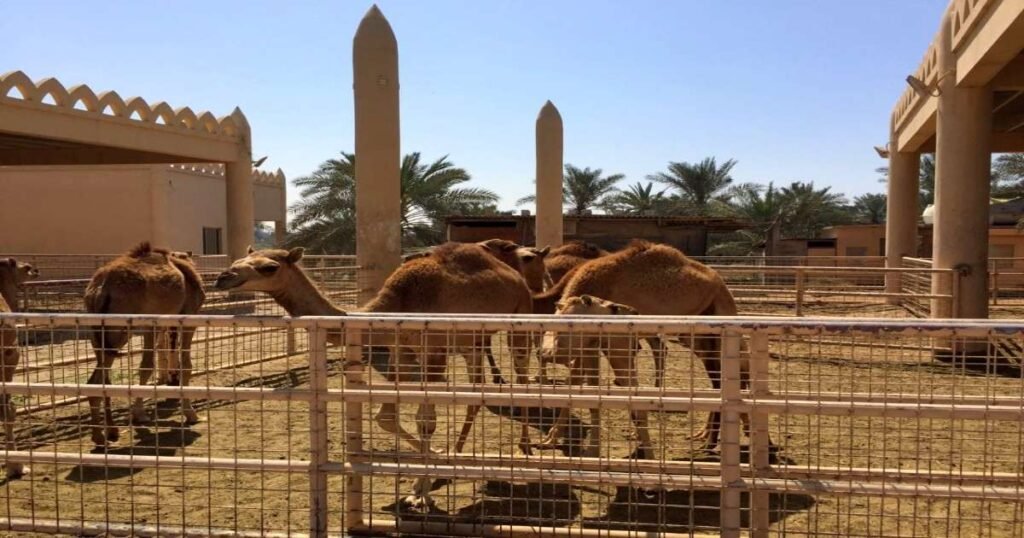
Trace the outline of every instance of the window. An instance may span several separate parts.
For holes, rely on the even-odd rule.
[[[203,227],[203,255],[209,255],[222,254],[221,245],[221,228],[211,228]]]
[[[862,256],[867,256],[867,247],[861,247],[846,247],[845,252],[845,256],[849,257]]]

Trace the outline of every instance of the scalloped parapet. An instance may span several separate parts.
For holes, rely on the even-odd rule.
[[[46,78],[33,82],[23,71],[13,71],[0,75],[0,103],[7,101],[35,107],[63,109],[104,119],[117,118],[159,128],[174,129],[200,134],[212,135],[237,139],[242,137],[249,127],[244,115],[237,107],[230,115],[218,117],[207,111],[196,113],[187,107],[174,108],[162,101],[151,105],[142,97],[132,97],[125,100],[115,91],[95,92],[86,85],[77,85],[68,89],[55,78]]]
[[[916,107],[922,102],[923,98],[914,90],[908,86],[901,95],[893,112],[893,125],[898,130]],[[933,41],[929,46],[919,66],[913,75],[927,85],[934,83],[938,76],[938,55],[937,42]]]
[[[950,4],[950,16],[952,49],[955,53],[964,42],[965,38],[973,32],[984,19],[987,13],[999,0],[956,0]]]
[[[169,169],[176,171],[212,177],[225,177],[225,168],[223,164],[211,163],[197,163],[195,164],[174,164],[168,165]],[[254,184],[270,186],[285,186],[285,175],[280,168],[273,172],[270,172],[254,169],[252,173],[252,180]]]

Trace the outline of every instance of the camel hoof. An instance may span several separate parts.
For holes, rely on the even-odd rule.
[[[11,463],[6,465],[6,469],[5,474],[7,479],[10,480],[18,479],[30,473],[30,468],[26,465],[19,463]]]
[[[553,441],[549,440],[545,440],[540,442],[539,442],[528,445],[539,450],[556,450],[560,448],[559,444]]]
[[[200,419],[197,413],[193,410],[188,410],[183,412],[185,419],[185,425],[194,425],[200,422]]]
[[[131,425],[149,425],[153,424],[154,420],[149,414],[144,411],[137,413],[133,412],[131,416]]]
[[[519,448],[523,454],[527,456],[532,456],[533,452],[531,445],[531,443],[527,441],[528,442],[522,442],[518,444]]]
[[[428,512],[433,508],[435,504],[431,496],[425,495],[421,496],[415,495],[408,495],[403,500],[403,504],[407,511],[424,513]]]
[[[119,429],[115,427],[110,427],[112,428],[107,428],[106,435],[106,442],[117,442],[119,439]],[[95,443],[99,446],[106,443]],[[95,436],[94,439],[95,442]]]

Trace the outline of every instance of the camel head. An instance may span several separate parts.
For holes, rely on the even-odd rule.
[[[571,359],[571,353],[585,351],[596,351],[599,345],[600,334],[571,333],[559,334],[550,330],[544,336],[541,351],[541,360],[567,364]],[[556,315],[612,316],[619,315],[638,315],[638,311],[629,306],[588,295],[582,295],[567,298],[557,303]]]
[[[290,250],[270,249],[256,251],[250,245],[247,256],[233,262],[229,268],[218,276],[215,283],[215,288],[219,290],[232,290],[274,292],[279,290],[286,286],[287,273],[298,269],[294,266],[301,260],[304,250],[301,246]]]
[[[516,254],[520,261],[522,269],[522,273],[528,285],[532,292],[537,293],[544,291],[545,287],[545,283],[550,282],[550,277],[547,272],[544,261],[551,249],[547,246],[542,249],[531,247],[520,247],[516,249]]]
[[[0,281],[7,282],[12,282],[17,286],[34,279],[38,277],[40,273],[31,264],[19,262],[13,258],[8,258],[4,259],[0,259]]]

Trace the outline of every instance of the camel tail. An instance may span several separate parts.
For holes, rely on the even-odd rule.
[[[109,288],[104,280],[97,282],[90,282],[86,289],[84,296],[85,307],[87,312],[95,314],[106,314],[110,313],[112,299],[109,292]],[[90,335],[90,339],[95,349],[100,350],[105,347],[103,327],[98,326],[93,327]]]

